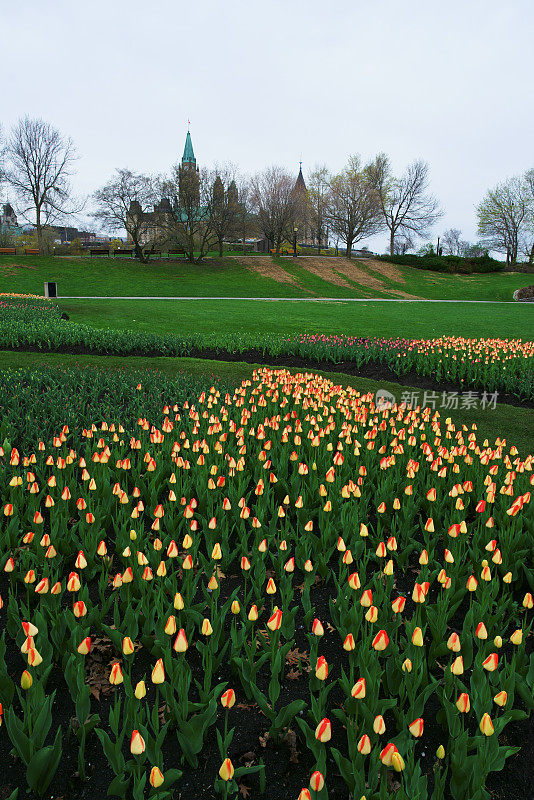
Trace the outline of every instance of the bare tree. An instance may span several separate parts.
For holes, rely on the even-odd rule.
[[[251,182],[252,192],[252,204],[257,214],[258,226],[268,240],[273,243],[277,255],[284,240],[291,241],[297,212],[297,202],[293,191],[295,179],[279,166],[272,166],[254,177]]]
[[[378,195],[382,215],[390,235],[390,254],[395,252],[395,236],[403,232],[426,239],[432,226],[442,215],[438,202],[433,196],[427,193],[429,170],[428,163],[418,159],[408,166],[403,175],[399,179],[393,176],[388,157],[382,153],[377,158],[372,170],[372,180]]]
[[[405,255],[409,250],[413,250],[415,247],[414,241],[412,237],[409,233],[404,233],[396,237],[394,246],[395,254],[401,255]]]
[[[144,263],[148,262],[149,254],[144,253],[143,246],[150,241],[153,249],[156,241],[156,227],[153,222],[154,207],[158,200],[157,182],[147,175],[134,173],[126,169],[118,169],[113,177],[108,183],[93,194],[93,200],[97,209],[92,215],[107,231],[119,233],[126,229],[129,239],[132,243],[136,257]]]
[[[223,254],[223,242],[236,235],[239,217],[239,210],[238,191],[236,181],[236,167],[230,163],[222,166],[216,166],[213,175],[211,206],[211,226],[217,242],[220,258]]]
[[[371,165],[369,164],[362,168],[359,157],[352,156],[344,170],[339,174],[332,177],[329,186],[329,202],[327,212],[328,223],[334,235],[346,244],[346,255],[350,259],[352,255],[352,248],[355,243],[376,233],[383,227],[383,221],[380,209],[377,193],[371,181]]]
[[[241,177],[238,181],[238,205],[236,225],[237,236],[242,240],[243,255],[246,251],[246,241],[247,237],[258,234],[259,230],[257,218],[254,213],[252,185],[249,177]]]
[[[59,217],[76,211],[68,206],[72,199],[69,179],[76,156],[72,140],[63,136],[56,128],[41,119],[32,119],[27,116],[18,121],[12,130],[4,151],[6,163],[4,178],[14,190],[22,206],[21,213],[25,216],[30,213],[35,216],[35,221],[38,245],[42,247],[43,242],[42,229]]]
[[[326,165],[318,165],[311,174],[308,181],[308,197],[311,213],[311,222],[319,253],[323,245],[328,244],[328,209],[330,189],[329,185],[331,177]]]
[[[534,264],[534,168],[527,171],[524,176],[524,188],[527,208],[523,228],[521,233],[520,242],[521,250],[527,259],[529,264]]]
[[[513,177],[489,190],[477,208],[478,226],[478,232],[489,248],[505,254],[507,263],[513,264],[517,263],[517,258],[521,233],[528,213],[528,199],[527,190],[524,180],[518,177]]]
[[[462,249],[461,230],[452,228],[445,231],[441,237],[441,241],[445,254],[460,256],[462,253]]]
[[[161,193],[168,203],[169,213],[166,219],[166,238],[184,249],[188,258],[191,263],[200,263],[210,249],[217,241],[213,226],[213,207],[214,203],[213,174],[206,169],[198,170],[193,167],[184,167],[179,164],[174,167],[170,178],[164,181],[161,188]]]

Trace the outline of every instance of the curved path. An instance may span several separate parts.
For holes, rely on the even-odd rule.
[[[143,300],[196,301],[269,301],[274,302],[278,301],[289,302],[343,302],[366,303],[370,302],[383,303],[459,303],[482,304],[514,304],[516,301],[484,300],[467,300],[427,299],[421,298],[417,299],[399,298],[369,298],[307,297],[300,298],[290,297],[236,297],[232,296],[224,297],[202,296],[61,296],[52,299],[62,300],[67,299],[116,300]]]

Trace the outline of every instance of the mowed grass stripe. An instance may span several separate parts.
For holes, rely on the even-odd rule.
[[[428,338],[449,335],[470,338],[490,337],[534,339],[534,308],[527,304],[487,304],[477,305],[446,303],[366,303],[275,301],[207,301],[79,300],[59,300],[60,309],[68,314],[71,320],[88,324],[98,328],[133,329],[156,333],[200,333],[223,336],[227,332],[288,335],[304,333],[318,333],[372,337]]]

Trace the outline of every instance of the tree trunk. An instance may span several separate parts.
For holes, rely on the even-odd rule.
[[[346,245],[346,257],[349,259],[353,258],[352,257],[352,245],[353,241],[352,239],[348,239]]]
[[[139,242],[134,240],[134,250],[135,256],[141,263],[145,263],[144,261],[144,257],[142,247],[139,243]]]
[[[395,233],[393,229],[391,229],[390,232],[390,255],[394,256],[395,238]]]
[[[42,255],[43,242],[40,206],[36,206],[36,222],[37,242],[40,253]]]
[[[533,244],[530,251],[528,258],[528,262],[529,264],[533,264],[534,262],[534,244]]]
[[[223,256],[223,242],[222,237],[219,242],[219,255],[221,259]]]

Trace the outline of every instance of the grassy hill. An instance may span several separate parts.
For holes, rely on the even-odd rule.
[[[399,267],[383,261],[319,257],[279,258],[259,256],[213,258],[200,265],[192,265],[184,261],[141,263],[117,259],[60,257],[0,256],[0,290],[43,294],[45,280],[56,280],[60,296],[156,296],[340,298],[453,299],[512,300],[513,290],[532,284],[532,275],[502,273],[466,276],[426,272],[409,267]]]

